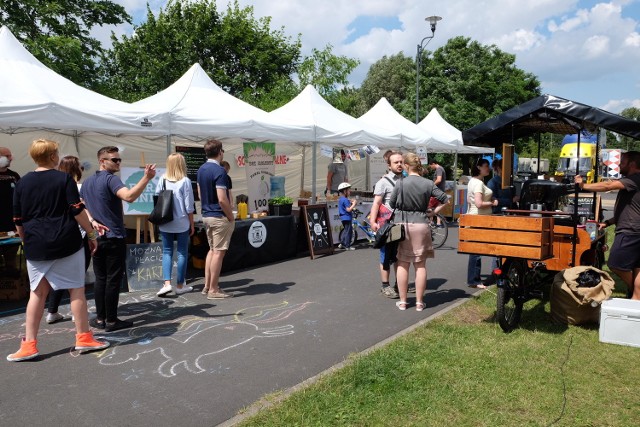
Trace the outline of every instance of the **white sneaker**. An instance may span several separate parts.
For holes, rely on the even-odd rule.
[[[48,324],[52,324],[64,319],[64,316],[59,313],[47,313],[46,320],[46,321]]]
[[[186,286],[186,285],[181,288],[176,287],[175,292],[178,295],[191,292],[194,289],[190,286]]]
[[[164,296],[171,292],[173,289],[171,285],[169,285],[165,284],[157,293],[157,296]]]

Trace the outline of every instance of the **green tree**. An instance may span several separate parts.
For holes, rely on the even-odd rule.
[[[196,3],[185,0],[171,0],[156,18],[148,7],[146,22],[136,26],[133,36],[123,36],[120,41],[112,34],[113,47],[103,58],[103,92],[122,100],[135,101],[151,95],[171,85],[192,65],[197,62],[219,86],[234,96],[252,97],[261,93],[266,88],[276,88],[282,85],[294,71],[300,55],[300,41],[284,36],[283,30],[271,30],[269,17],[254,19],[252,7],[241,8],[236,1],[228,5],[225,13],[219,13],[214,0],[202,0]]]
[[[350,109],[354,101],[353,89],[348,87],[348,76],[358,65],[360,61],[344,56],[338,56],[332,53],[332,45],[327,45],[323,50],[313,49],[311,55],[306,57],[295,67],[297,75],[295,79],[290,76],[284,76],[274,85],[263,88],[260,92],[254,91],[246,91],[241,95],[242,99],[267,111],[271,111],[287,103],[301,92],[307,85],[311,85],[333,106],[343,111]]]
[[[23,45],[37,58],[48,67],[78,84],[90,88],[96,88],[96,64],[103,50],[99,41],[90,36],[90,30],[97,25],[114,25],[131,22],[131,18],[126,12],[124,7],[107,0],[94,1],[90,0],[0,0],[0,25],[6,25]]]
[[[437,108],[444,118],[459,129],[467,129],[537,96],[541,93],[539,80],[532,74],[515,67],[515,55],[506,53],[494,46],[486,46],[464,37],[456,37],[449,40],[446,45],[436,50],[431,58],[427,50],[424,55],[420,79],[420,117],[424,117],[432,108]]]
[[[370,109],[383,97],[398,111],[406,117],[411,117],[412,105],[415,105],[412,93],[415,94],[415,61],[401,52],[388,57],[384,56],[370,67],[366,77],[363,81],[359,91],[359,98],[356,104],[355,116],[359,116],[365,113]]]
[[[629,151],[633,150],[640,151],[640,141],[627,136],[622,135],[618,135],[618,144],[616,144],[616,148],[620,148],[625,149]],[[636,121],[640,121],[640,109],[634,107],[630,107],[623,110],[620,115],[626,118],[635,120]],[[612,138],[608,140],[613,142]]]

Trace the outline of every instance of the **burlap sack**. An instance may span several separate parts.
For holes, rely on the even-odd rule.
[[[615,283],[608,273],[590,266],[578,266],[563,270],[556,274],[552,285],[550,298],[551,306],[551,316],[556,321],[565,324],[579,325],[589,323],[598,323],[600,316],[600,303],[611,296]],[[579,287],[577,280],[580,274],[587,270],[592,270],[600,274],[600,283],[593,287]]]

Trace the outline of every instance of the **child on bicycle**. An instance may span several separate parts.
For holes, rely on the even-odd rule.
[[[342,239],[338,247],[340,249],[349,250],[353,250],[356,248],[351,247],[352,223],[352,211],[356,205],[356,199],[349,199],[351,184],[344,182],[338,185],[339,199],[338,204],[339,216],[344,228],[342,235]]]

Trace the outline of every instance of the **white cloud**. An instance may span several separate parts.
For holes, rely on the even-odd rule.
[[[431,33],[424,18],[433,14],[443,17],[427,49],[432,51],[442,46],[452,37],[464,36],[488,45],[493,43],[503,50],[516,55],[516,62],[519,67],[538,76],[543,83],[543,91],[594,105],[621,105],[640,98],[640,89],[637,85],[635,76],[640,75],[640,11],[639,0],[603,0],[595,3],[591,0],[538,0],[531,2],[516,0],[479,1],[475,0],[436,0],[429,2],[421,0],[239,0],[240,7],[253,6],[255,17],[270,16],[273,30],[284,26],[285,34],[295,38],[301,33],[303,54],[309,54],[312,48],[322,49],[328,44],[333,45],[335,54],[358,58],[362,64],[350,77],[352,84],[359,86],[371,64],[385,55],[392,55],[401,52],[414,57],[417,44]],[[351,32],[348,27],[360,16],[397,17],[401,27],[390,30],[374,28],[347,44]],[[146,12],[146,0],[115,0],[125,6],[130,14],[143,17]],[[166,0],[152,0],[150,4],[153,11],[166,4]],[[220,11],[227,8],[227,0],[215,0]],[[119,31],[131,32],[131,27],[121,27]]]

